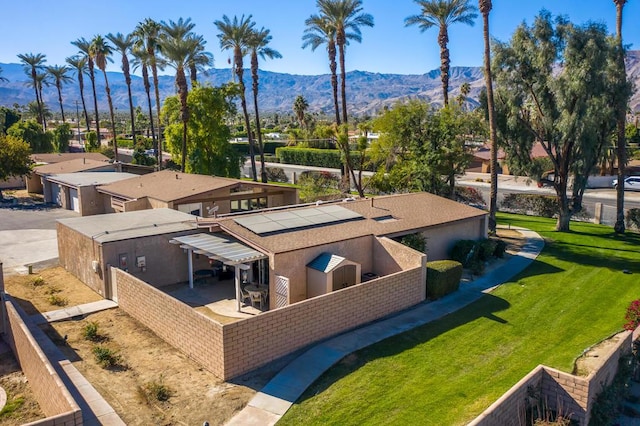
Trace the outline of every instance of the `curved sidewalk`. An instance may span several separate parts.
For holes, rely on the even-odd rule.
[[[227,426],[253,425],[258,426],[274,425],[313,382],[332,366],[351,353],[396,335],[436,320],[460,309],[479,299],[486,292],[507,281],[527,267],[539,254],[544,246],[544,240],[535,232],[521,228],[511,227],[522,233],[527,240],[523,248],[500,267],[472,282],[464,284],[458,291],[430,303],[423,303],[388,319],[376,322],[330,339],[313,347],[294,360],[277,374],[261,391],[257,393],[244,409],[228,422]]]

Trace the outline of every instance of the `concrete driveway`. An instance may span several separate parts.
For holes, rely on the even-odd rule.
[[[0,210],[0,260],[3,264],[4,275],[9,275],[27,272],[27,265],[34,265],[35,268],[57,264],[58,253],[56,233],[56,219],[76,217],[80,216],[73,211],[57,208],[26,208],[21,206],[10,208],[3,206]]]

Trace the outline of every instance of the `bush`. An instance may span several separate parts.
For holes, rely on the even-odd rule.
[[[337,150],[306,148],[282,147],[276,149],[276,155],[281,163],[330,168],[336,169],[340,169],[342,166],[341,152]]]
[[[287,176],[283,169],[279,167],[268,167],[266,168],[267,180],[270,182],[279,182],[286,183],[289,181]]]
[[[478,259],[482,261],[486,261],[493,257],[495,251],[498,244],[493,240],[489,239],[481,239],[476,244],[477,255]]]
[[[425,253],[427,246],[426,241],[426,237],[421,233],[416,233],[403,236],[400,242],[404,245],[409,247],[420,252]]]
[[[557,214],[558,210],[557,200],[554,196],[531,194],[512,193],[505,195],[500,209],[521,214],[532,214],[538,216],[550,218]]]
[[[88,340],[95,341],[99,340],[98,328],[99,328],[98,324],[95,322],[88,322],[83,328],[83,336],[85,340]]]
[[[121,356],[115,351],[105,346],[100,345],[93,347],[92,351],[95,357],[97,363],[103,368],[107,369],[115,366],[119,364],[121,360]]]
[[[476,242],[472,240],[460,240],[455,243],[453,248],[451,249],[450,254],[451,259],[460,263],[465,267],[467,267],[472,259],[473,255],[472,252],[476,244]]]
[[[161,402],[164,402],[169,400],[173,393],[171,389],[163,383],[163,378],[161,375],[159,381],[152,381],[145,384],[144,386],[140,387],[139,392],[143,395],[144,399],[150,402],[153,400]]]
[[[461,262],[449,260],[441,260],[437,261],[427,262],[427,281],[426,285],[427,291],[427,297],[431,299],[437,299],[458,290],[463,270]]]
[[[629,209],[627,213],[626,218],[627,227],[630,228],[640,229],[640,208],[631,208],[633,209]]]
[[[37,276],[39,277],[34,278],[32,282],[32,285],[35,287],[39,287],[45,284],[46,283],[43,277],[41,276]]]
[[[456,194],[456,201],[479,208],[484,209],[486,208],[486,203],[483,197],[481,192],[477,189],[472,187],[462,187],[458,186],[455,188]]]
[[[63,297],[61,297],[55,294],[51,294],[48,298],[48,302],[52,305],[62,307],[67,305],[68,303],[68,299]]]
[[[506,250],[507,244],[506,242],[500,239],[495,239],[496,245],[493,255],[494,256],[498,258],[503,258],[505,254]]]

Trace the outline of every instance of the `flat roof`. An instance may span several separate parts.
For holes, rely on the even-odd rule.
[[[57,220],[59,223],[100,243],[124,240],[148,236],[165,234],[196,229],[196,217],[187,213],[165,208],[89,216]]]
[[[101,172],[64,173],[46,176],[48,180],[53,181],[67,185],[76,187],[85,186],[103,185],[138,176],[132,173],[118,172],[106,172]]]
[[[34,168],[34,172],[39,175],[57,174],[66,173],[82,172],[84,171],[98,169],[102,168],[115,171],[115,166],[111,163],[89,159],[81,158],[38,166]]]
[[[330,223],[316,227],[293,229],[287,232],[260,235],[235,222],[238,216],[228,216],[205,221],[213,226],[218,225],[230,234],[272,253],[282,253],[371,235],[392,237],[420,231],[432,227],[440,226],[487,215],[486,211],[472,207],[432,194],[421,192],[377,197],[353,201],[346,201],[329,205],[338,205],[362,216],[364,220]],[[259,216],[273,213],[269,211],[243,215],[243,217]],[[317,206],[305,206],[283,210],[288,211],[311,209]]]

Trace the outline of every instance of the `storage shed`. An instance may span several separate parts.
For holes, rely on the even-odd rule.
[[[361,265],[345,258],[331,253],[326,252],[321,254],[307,265],[307,297],[313,297],[321,295],[344,288],[352,286],[361,282]]]

